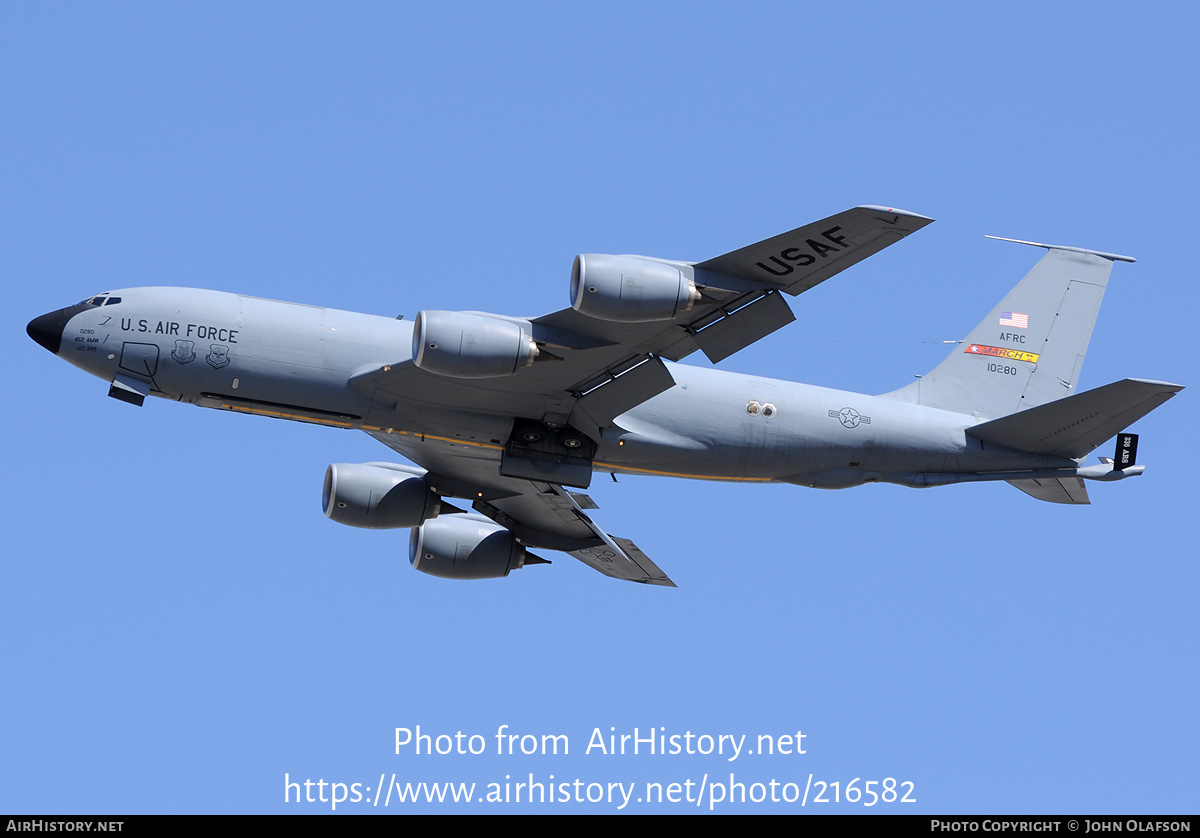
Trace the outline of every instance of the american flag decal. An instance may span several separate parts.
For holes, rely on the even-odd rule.
[[[1028,329],[1028,315],[1023,313],[1010,312],[1000,311],[999,325],[1014,328]]]

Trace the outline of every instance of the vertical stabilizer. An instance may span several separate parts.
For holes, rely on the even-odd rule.
[[[887,397],[989,419],[1001,417],[1074,394],[1113,261],[1136,261],[1129,257],[1081,249],[1007,239],[1001,239],[1045,248],[1049,251],[952,353],[932,372]]]

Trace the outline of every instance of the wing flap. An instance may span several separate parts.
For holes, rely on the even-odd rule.
[[[609,376],[580,397],[571,416],[571,424],[582,429],[589,430],[598,436],[599,428],[607,425],[617,416],[673,387],[675,382],[665,365],[658,357],[651,357],[615,377]]]
[[[749,345],[794,321],[795,317],[783,296],[776,292],[769,292],[695,332],[693,339],[712,363],[717,363]]]

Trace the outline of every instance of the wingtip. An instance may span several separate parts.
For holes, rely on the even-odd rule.
[[[676,588],[678,587],[671,579],[664,577],[660,579],[658,578],[649,579],[645,580],[645,584]]]
[[[884,212],[890,214],[903,216],[925,223],[931,223],[935,220],[931,217],[897,208],[878,205],[861,205],[857,208],[867,210]]]
[[[1148,379],[1132,378],[1128,380],[1142,384],[1157,386],[1161,388],[1165,391],[1168,390],[1175,394],[1185,389],[1185,385],[1181,385],[1170,382]]]

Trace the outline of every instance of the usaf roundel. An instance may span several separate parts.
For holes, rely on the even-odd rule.
[[[838,411],[830,410],[828,415],[839,420],[844,427],[849,428],[854,428],[861,424],[870,424],[870,417],[862,415],[858,411],[851,407],[846,407]]]

